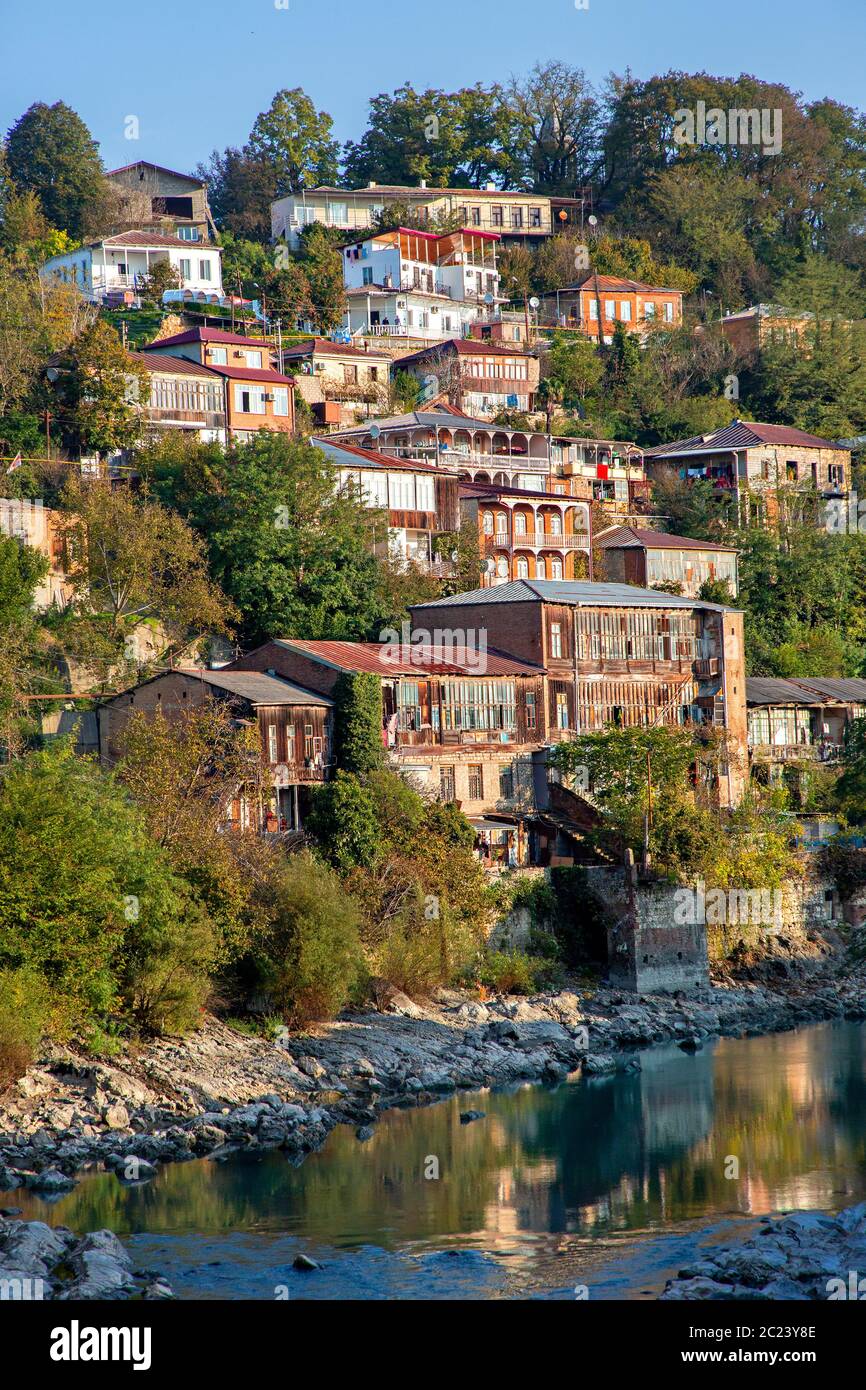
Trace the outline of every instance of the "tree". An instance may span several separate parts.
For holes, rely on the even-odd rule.
[[[339,769],[334,778],[316,791],[306,828],[316,841],[322,854],[333,867],[344,874],[355,868],[370,869],[376,861],[381,849],[381,838],[374,799],[369,789],[357,775]]]
[[[332,118],[325,111],[317,111],[312,101],[301,88],[281,89],[276,93],[268,110],[259,114],[254,122],[247,147],[250,155],[272,171],[277,198],[301,190],[304,186],[333,185],[338,179],[339,144],[332,137]]]
[[[32,614],[33,601],[37,586],[48,570],[48,561],[36,551],[14,538],[0,534],[0,762],[9,759],[20,751],[29,716],[26,695],[32,691],[34,649],[38,643]]]
[[[104,175],[98,148],[87,127],[77,114],[63,102],[59,101],[50,106],[43,102],[34,103],[12,127],[7,135],[6,154],[10,179],[21,192],[32,191],[38,195],[45,215],[50,223],[79,239],[86,233],[92,205],[104,198]]]
[[[419,185],[423,178],[431,188],[461,186],[479,187],[500,173],[502,165],[502,143],[507,123],[499,89],[478,85],[452,93],[431,88],[419,94],[408,82],[391,94],[382,93],[371,99],[367,129],[359,142],[346,144],[344,160],[346,178],[355,186],[364,187],[372,180],[387,184]]]
[[[319,223],[312,223],[303,229],[300,239],[299,262],[308,283],[314,326],[319,333],[327,333],[337,327],[344,318],[346,301],[343,280],[342,259],[330,230]]]
[[[578,406],[582,411],[588,398],[594,395],[600,386],[604,369],[603,360],[594,344],[585,339],[556,332],[553,336],[547,368],[551,377],[560,383],[562,392],[561,399],[568,407]]]
[[[794,312],[810,312],[823,319],[830,320],[842,318],[861,319],[866,315],[866,289],[862,273],[822,255],[807,254],[801,263],[791,268],[780,280],[774,294],[778,303]]]
[[[263,157],[255,154],[247,146],[242,149],[229,147],[221,154],[214,149],[207,164],[200,164],[195,172],[207,182],[209,202],[215,219],[221,230],[241,238],[266,243],[271,235],[270,205],[277,195],[277,179],[275,167]]]
[[[182,282],[180,276],[168,259],[153,262],[151,270],[146,279],[142,297],[145,303],[162,308],[165,291],[180,289]]]
[[[536,65],[525,79],[512,78],[504,96],[510,124],[505,138],[507,178],[512,186],[533,188],[543,193],[573,193],[576,186],[590,183],[601,167],[601,111],[599,99],[583,71],[559,61]]]
[[[365,638],[376,620],[379,568],[372,549],[373,530],[378,524],[383,539],[387,524],[350,493],[337,491],[334,466],[313,446],[261,431],[254,441],[235,450],[232,456],[214,464],[210,491],[189,503],[189,516],[208,543],[212,574],[241,611],[243,639],[252,644],[280,634],[316,638]]]
[[[111,641],[121,645],[130,626],[145,619],[161,623],[169,649],[209,630],[224,632],[233,610],[207,573],[205,546],[181,517],[159,504],[136,496],[129,488],[114,488],[101,481],[70,483],[63,497],[68,514],[61,531],[70,558],[68,570],[76,612],[104,619]]]
[[[61,428],[73,446],[83,451],[92,450],[105,453],[134,443],[140,432],[138,405],[149,398],[149,375],[145,367],[127,352],[111,327],[100,319],[84,330],[66,356],[58,377],[58,394],[61,405]]]
[[[342,672],[332,693],[335,702],[334,721],[334,753],[337,766],[349,773],[362,774],[378,769],[383,763],[382,730],[383,726],[381,680],[377,674],[360,672],[354,673]]]

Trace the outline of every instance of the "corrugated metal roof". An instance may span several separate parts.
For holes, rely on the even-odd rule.
[[[597,534],[596,543],[600,549],[615,548],[640,548],[715,551],[728,551],[736,553],[736,548],[709,541],[703,541],[654,530],[624,526],[618,526]]]
[[[528,602],[543,602],[582,607],[650,607],[668,609],[680,608],[709,610],[718,612],[735,611],[730,605],[720,605],[623,584],[562,580],[529,580],[521,579],[498,586],[475,590],[413,606],[411,612],[419,613],[438,608]]]
[[[211,378],[216,375],[211,368],[189,359],[172,355],[145,351],[130,351],[128,355],[142,362],[148,371],[166,375],[179,374],[196,376],[204,379]]]
[[[858,678],[817,678],[807,677],[796,680],[795,684],[816,692],[827,698],[846,703],[866,703],[866,679]]]
[[[291,705],[304,704],[330,707],[334,704],[330,698],[279,677],[257,672],[241,672],[217,670],[191,670],[178,673],[197,678],[208,684],[244,698],[256,705]]]
[[[392,471],[431,472],[443,477],[453,478],[452,474],[446,473],[434,465],[423,461],[402,459],[387,455],[352,444],[337,441],[324,436],[312,436],[310,443],[337,462],[341,461],[350,466],[356,458],[359,464],[384,468]]]
[[[681,441],[670,442],[645,451],[647,458],[659,458],[700,453],[713,453],[753,447],[763,444],[799,447],[838,448],[833,442],[789,426],[735,420],[725,428]]]
[[[542,674],[544,668],[515,658],[492,648],[483,653],[458,646],[436,647],[422,644],[412,645],[410,651],[401,651],[396,661],[389,644],[340,641],[320,641],[275,639],[277,645],[302,652],[323,663],[342,670],[374,673],[381,676],[434,674],[439,675],[483,676],[530,675]]]
[[[147,345],[147,349],[202,342],[211,342],[219,344],[233,344],[238,346],[267,348],[273,352],[273,346],[266,340],[237,334],[224,330],[197,327],[155,341]],[[187,241],[184,245],[189,246]]]
[[[746,684],[747,704],[762,705],[798,705],[803,706],[826,705],[866,704],[866,679],[856,678],[812,678],[784,679],[760,677],[748,677]]]

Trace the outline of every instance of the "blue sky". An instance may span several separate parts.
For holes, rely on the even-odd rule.
[[[35,100],[63,100],[79,112],[99,142],[107,168],[142,158],[189,170],[215,147],[244,143],[254,118],[280,87],[302,86],[334,118],[338,139],[357,138],[364,129],[368,97],[403,83],[454,88],[525,71],[536,61],[557,58],[584,68],[594,81],[629,68],[640,78],[673,68],[727,75],[745,71],[783,82],[813,99],[828,95],[854,106],[866,106],[862,62],[866,49],[866,0],[629,0],[589,0],[589,10],[576,10],[574,0],[253,0],[147,0],[144,5],[98,0],[77,7],[60,0],[37,4],[0,0],[3,60],[0,127],[4,131]],[[124,139],[124,122],[130,114],[139,117],[140,139]]]

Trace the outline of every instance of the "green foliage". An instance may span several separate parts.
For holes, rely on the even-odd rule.
[[[22,969],[0,969],[0,1093],[21,1076],[34,1059],[43,1037],[48,1032],[51,1003],[49,993],[44,982],[35,971]]]
[[[377,770],[383,763],[382,724],[382,693],[380,677],[373,673],[356,673],[342,672],[332,693],[335,701],[334,722],[334,743],[335,761],[340,768],[349,773],[363,774]]]
[[[858,718],[846,724],[842,756],[842,772],[836,789],[842,808],[850,821],[859,826],[866,823],[866,719]]]
[[[317,111],[312,101],[301,88],[279,90],[268,109],[257,116],[250,133],[248,148],[249,153],[272,171],[276,198],[304,188],[335,184],[338,174],[338,146],[332,137],[332,119],[325,111]]]
[[[102,453],[134,443],[141,431],[135,401],[147,401],[149,394],[149,376],[142,364],[127,353],[109,324],[99,320],[81,334],[69,354],[65,369],[61,373],[58,388],[62,403],[62,428],[70,443],[83,451]]]
[[[103,171],[97,145],[86,126],[72,109],[59,101],[50,106],[43,102],[34,103],[9,130],[6,143],[6,155],[11,181],[21,191],[32,191],[38,196],[45,216],[51,224],[79,238],[87,231],[94,207],[104,196]]]
[[[356,867],[370,868],[376,860],[380,843],[374,803],[371,793],[355,775],[340,770],[332,780],[317,790],[306,827],[318,842],[324,855],[333,866],[344,873]]]
[[[478,983],[497,994],[531,995],[541,988],[551,968],[548,960],[531,956],[519,950],[504,951],[489,951],[480,958],[474,973]]]
[[[305,852],[286,858],[269,884],[268,924],[256,945],[255,958],[260,982],[284,1020],[294,1026],[332,1017],[346,1004],[365,972],[358,932],[358,911],[343,889],[336,874]]]
[[[820,851],[819,865],[822,876],[829,878],[835,883],[842,903],[847,903],[866,886],[866,851],[852,841],[852,837],[840,835],[833,838],[827,846]]]

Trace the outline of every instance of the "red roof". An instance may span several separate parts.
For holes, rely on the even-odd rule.
[[[215,374],[211,368],[186,358],[177,357],[170,354],[161,354],[145,351],[131,351],[128,355],[142,362],[148,371],[166,374],[183,374],[206,378],[211,377]]]
[[[90,247],[104,245],[127,246],[131,247],[168,246],[184,248],[188,250],[194,244],[176,237],[169,236],[159,233],[146,232],[139,229],[99,238],[86,243]],[[221,254],[221,248],[208,244],[204,246],[199,244],[200,248],[208,253]]]
[[[491,648],[486,649],[484,669],[479,669],[482,654],[457,647],[447,649],[413,644],[409,650],[402,649],[400,658],[394,660],[388,644],[341,641],[319,641],[276,639],[278,645],[302,652],[324,664],[344,670],[373,673],[386,678],[397,675],[417,675],[421,674],[477,676],[538,675],[544,668],[515,658]]]
[[[312,437],[311,442],[318,447],[325,445],[334,450],[356,456],[361,460],[392,470],[402,469],[414,472],[431,472],[453,479],[453,474],[445,472],[435,465],[424,462],[397,458],[361,446],[345,443],[337,439],[332,439],[326,436]]]
[[[596,534],[596,542],[599,548],[640,548],[715,551],[728,551],[736,553],[736,548],[709,541],[704,541],[649,529],[626,526],[617,526]]]
[[[390,362],[390,355],[382,350],[368,350],[322,338],[315,338],[303,343],[294,345],[283,349],[283,358],[300,358],[313,355],[366,358],[382,360]]]
[[[703,453],[727,452],[738,449],[746,449],[760,444],[831,449],[840,450],[843,446],[793,427],[757,422],[735,420],[729,425],[721,429],[687,439],[656,446],[646,451],[646,457],[651,459]]]
[[[259,369],[242,366],[229,366],[218,364],[211,364],[209,370],[228,379],[258,384],[270,383],[284,385],[294,385],[294,378],[282,374],[270,369]]]
[[[212,328],[195,328],[149,343],[146,348],[162,348],[168,346],[205,342],[243,346],[268,348],[273,351],[273,346],[267,340],[248,337]]]
[[[593,272],[589,272],[586,276],[574,285],[566,288],[579,289],[594,289],[597,281],[599,290],[623,290],[627,292],[677,294],[682,295],[683,291],[667,287],[654,286],[626,278],[609,275],[597,275]]]

